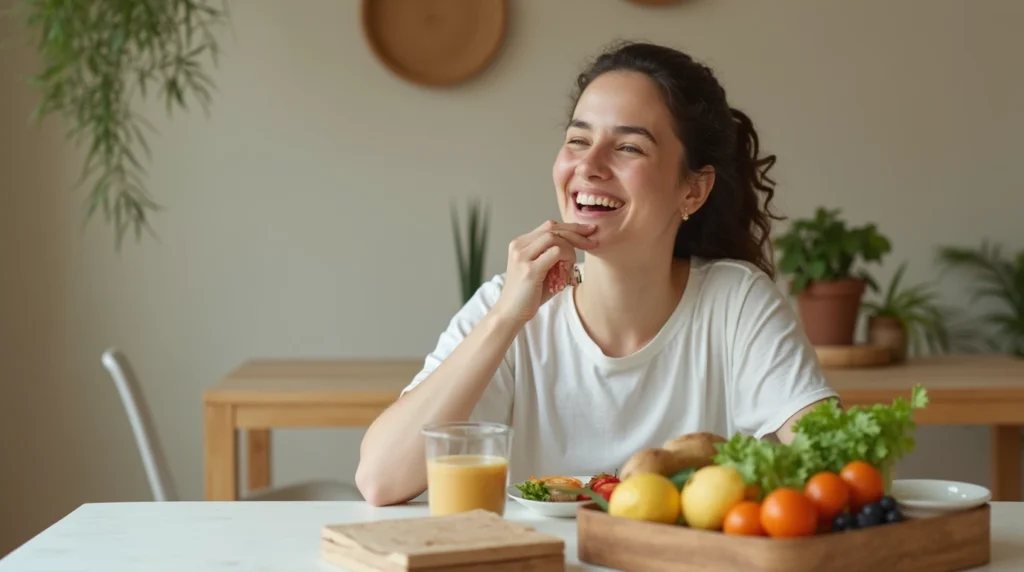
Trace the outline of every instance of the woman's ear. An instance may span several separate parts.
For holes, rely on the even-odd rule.
[[[680,204],[680,213],[685,219],[692,215],[703,206],[713,188],[715,180],[715,170],[713,166],[707,166],[689,176],[685,182]]]

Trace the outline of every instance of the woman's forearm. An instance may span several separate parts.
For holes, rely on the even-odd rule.
[[[359,462],[355,478],[357,486],[368,503],[379,506],[404,502],[422,493],[426,487],[425,447],[419,432],[427,424],[466,421],[479,401],[521,327],[521,323],[492,312],[484,317],[455,349],[428,377],[384,411],[369,427],[362,441]]]

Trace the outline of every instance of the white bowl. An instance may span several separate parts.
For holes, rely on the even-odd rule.
[[[909,518],[928,518],[973,509],[990,501],[992,497],[990,490],[982,486],[963,482],[927,479],[904,479],[892,481],[891,496],[895,499],[904,515]]]
[[[567,501],[563,502],[553,502],[529,500],[523,498],[520,491],[514,486],[507,487],[508,496],[523,506],[536,513],[543,516],[557,518],[575,518],[577,509],[581,506],[593,502],[590,500],[571,502]],[[572,476],[578,479],[585,485],[592,478],[589,476]]]

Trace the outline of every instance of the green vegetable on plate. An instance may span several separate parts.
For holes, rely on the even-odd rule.
[[[529,480],[514,485],[521,493],[523,499],[537,501],[548,501],[550,497],[550,491],[544,483],[533,480]]]

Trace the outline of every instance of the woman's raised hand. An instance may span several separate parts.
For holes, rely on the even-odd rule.
[[[513,240],[509,246],[505,283],[493,310],[523,325],[535,315],[541,305],[570,283],[572,275],[571,269],[576,260],[576,249],[589,250],[598,244],[588,237],[596,230],[596,225],[547,221],[534,230]],[[551,282],[548,276],[556,278],[556,282]]]

